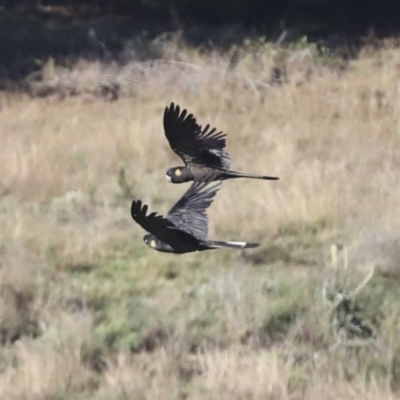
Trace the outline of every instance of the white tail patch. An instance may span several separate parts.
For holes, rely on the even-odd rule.
[[[241,248],[239,249],[246,248],[252,248],[257,247],[260,245],[257,243],[244,242],[232,241],[222,241],[224,242],[218,241],[213,241],[208,243],[214,248]]]
[[[227,241],[226,243],[230,245],[241,247],[245,247],[247,244],[247,242],[241,242]]]

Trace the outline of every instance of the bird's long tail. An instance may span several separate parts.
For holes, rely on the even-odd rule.
[[[227,170],[222,170],[223,172],[223,176],[222,174],[221,179],[240,178],[260,179],[267,180],[279,180],[279,177],[267,176],[255,174],[250,174]]]
[[[219,248],[235,248],[240,249],[251,248],[255,248],[259,246],[261,244],[257,243],[251,242],[246,242],[226,241],[209,241],[208,243],[209,247],[216,249]]]

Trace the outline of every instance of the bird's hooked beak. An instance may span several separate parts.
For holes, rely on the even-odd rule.
[[[167,182],[171,182],[171,178],[167,173],[165,177]]]

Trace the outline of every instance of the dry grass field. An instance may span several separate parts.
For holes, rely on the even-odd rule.
[[[160,59],[150,62],[133,60],[124,66],[81,61],[64,70],[49,60],[33,84],[38,91],[43,84],[54,89],[54,94],[43,98],[4,92],[0,94],[0,398],[5,400],[212,399],[240,400],[400,399],[400,101],[400,51],[392,41],[375,48],[366,44],[356,59],[344,62],[305,43],[282,50],[268,43],[249,43],[237,49],[235,57],[215,51],[193,50],[173,40],[162,43]],[[165,182],[166,169],[181,163],[170,149],[162,131],[162,110],[172,101],[189,109],[203,126],[208,123],[227,133],[233,170],[280,176],[280,181],[232,180],[224,183],[209,211],[210,238],[220,240],[249,240],[263,243],[258,249],[242,251],[220,250],[177,256],[152,251],[141,242],[145,232],[129,217],[131,200],[142,199],[153,210],[165,214],[188,187]],[[115,102],[95,95],[98,84],[118,88]],[[347,295],[363,281],[373,266],[375,273],[351,303]],[[333,296],[347,301],[324,301],[323,288],[328,286]],[[333,243],[339,243],[337,263],[329,254]],[[282,84],[271,79],[272,69],[281,73]],[[373,329],[374,336],[366,329],[355,330],[364,323]],[[342,292],[334,283],[342,282]]]

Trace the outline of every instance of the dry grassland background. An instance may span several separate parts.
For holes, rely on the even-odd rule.
[[[327,54],[318,54],[315,47],[305,42],[285,49],[263,42],[237,47],[235,57],[215,51],[193,50],[174,40],[160,44],[161,56],[155,62],[132,61],[123,66],[80,61],[65,70],[49,60],[31,83],[31,95],[0,93],[0,342],[0,398],[14,400],[30,399],[162,399],[308,399],[400,399],[400,289],[400,124],[400,51],[393,41],[376,47],[365,46],[356,59],[346,62]],[[153,210],[165,214],[188,187],[168,184],[164,178],[167,168],[181,164],[169,147],[162,130],[162,111],[172,100],[196,115],[200,125],[208,123],[227,133],[233,170],[280,176],[280,181],[232,180],[224,183],[209,211],[211,239],[261,241],[261,248],[245,251],[221,250],[177,256],[153,252],[142,243],[144,231],[130,219],[131,199],[142,199]],[[347,270],[340,261],[336,266],[350,293],[375,266],[375,274],[357,297],[363,319],[375,330],[375,339],[351,347],[339,342],[321,289],[337,273],[328,256],[331,243],[343,244],[349,255]],[[40,91],[55,93],[43,98],[34,96]]]

